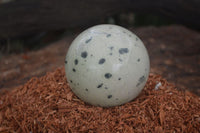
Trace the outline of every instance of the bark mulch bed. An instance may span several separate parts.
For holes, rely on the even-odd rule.
[[[177,89],[174,85],[169,83],[159,75],[151,74],[145,87],[139,96],[134,100],[123,105],[109,108],[102,108],[89,105],[80,100],[72,93],[66,80],[64,69],[63,67],[55,70],[54,72],[48,73],[44,76],[39,78],[31,78],[27,83],[8,92],[1,92],[0,97],[0,132],[27,132],[31,133],[40,132],[103,132],[108,133],[129,132],[186,132],[195,133],[200,132],[200,97],[197,96],[187,91]]]

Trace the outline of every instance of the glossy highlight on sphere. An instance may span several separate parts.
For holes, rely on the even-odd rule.
[[[120,105],[128,102],[136,98],[143,88],[146,82],[149,75],[149,71],[150,67],[149,58],[147,51],[144,45],[140,39],[134,34],[130,31],[120,26],[107,24],[100,25],[94,26],[84,31],[75,38],[70,47],[67,53],[65,61],[65,66],[66,76],[69,84],[72,90],[79,98],[88,103],[97,106],[108,107]]]

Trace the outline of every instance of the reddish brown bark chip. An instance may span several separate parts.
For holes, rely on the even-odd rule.
[[[72,93],[66,80],[64,68],[58,68],[55,72],[49,73],[40,78],[33,78],[24,85],[4,94],[0,94],[0,132],[56,132],[100,132],[102,133],[132,132],[186,132],[195,133],[200,132],[200,98],[197,96],[187,91],[181,91],[176,89],[176,87],[169,83],[164,79],[157,75],[151,74],[150,75],[147,83],[141,94],[133,101],[123,105],[110,108],[95,107],[87,104],[80,100]],[[159,83],[162,86],[158,86]],[[157,88],[155,89],[156,84]]]

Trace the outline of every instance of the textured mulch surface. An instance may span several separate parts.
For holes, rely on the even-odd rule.
[[[187,91],[178,90],[175,86],[169,83],[159,75],[151,74],[145,87],[139,96],[135,100],[123,105],[110,108],[102,108],[89,105],[80,100],[72,93],[66,80],[64,68],[57,68],[54,72],[48,73],[44,76],[39,78],[32,78],[24,85],[16,88],[9,92],[0,93],[0,132],[56,132],[103,132],[107,133],[112,132],[164,132],[186,132],[195,133],[200,132],[200,97],[197,96]],[[161,86],[157,87],[159,83]]]

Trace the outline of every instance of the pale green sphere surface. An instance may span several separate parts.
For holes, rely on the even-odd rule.
[[[149,57],[146,49],[142,41],[134,34],[128,30],[122,27],[115,25],[104,24],[95,26],[88,29],[79,34],[72,43],[67,53],[65,62],[65,66],[66,76],[69,84],[72,90],[79,98],[88,103],[93,105],[105,107],[109,107],[123,104],[128,102],[132,100],[137,97],[145,85],[148,78],[150,67]]]

